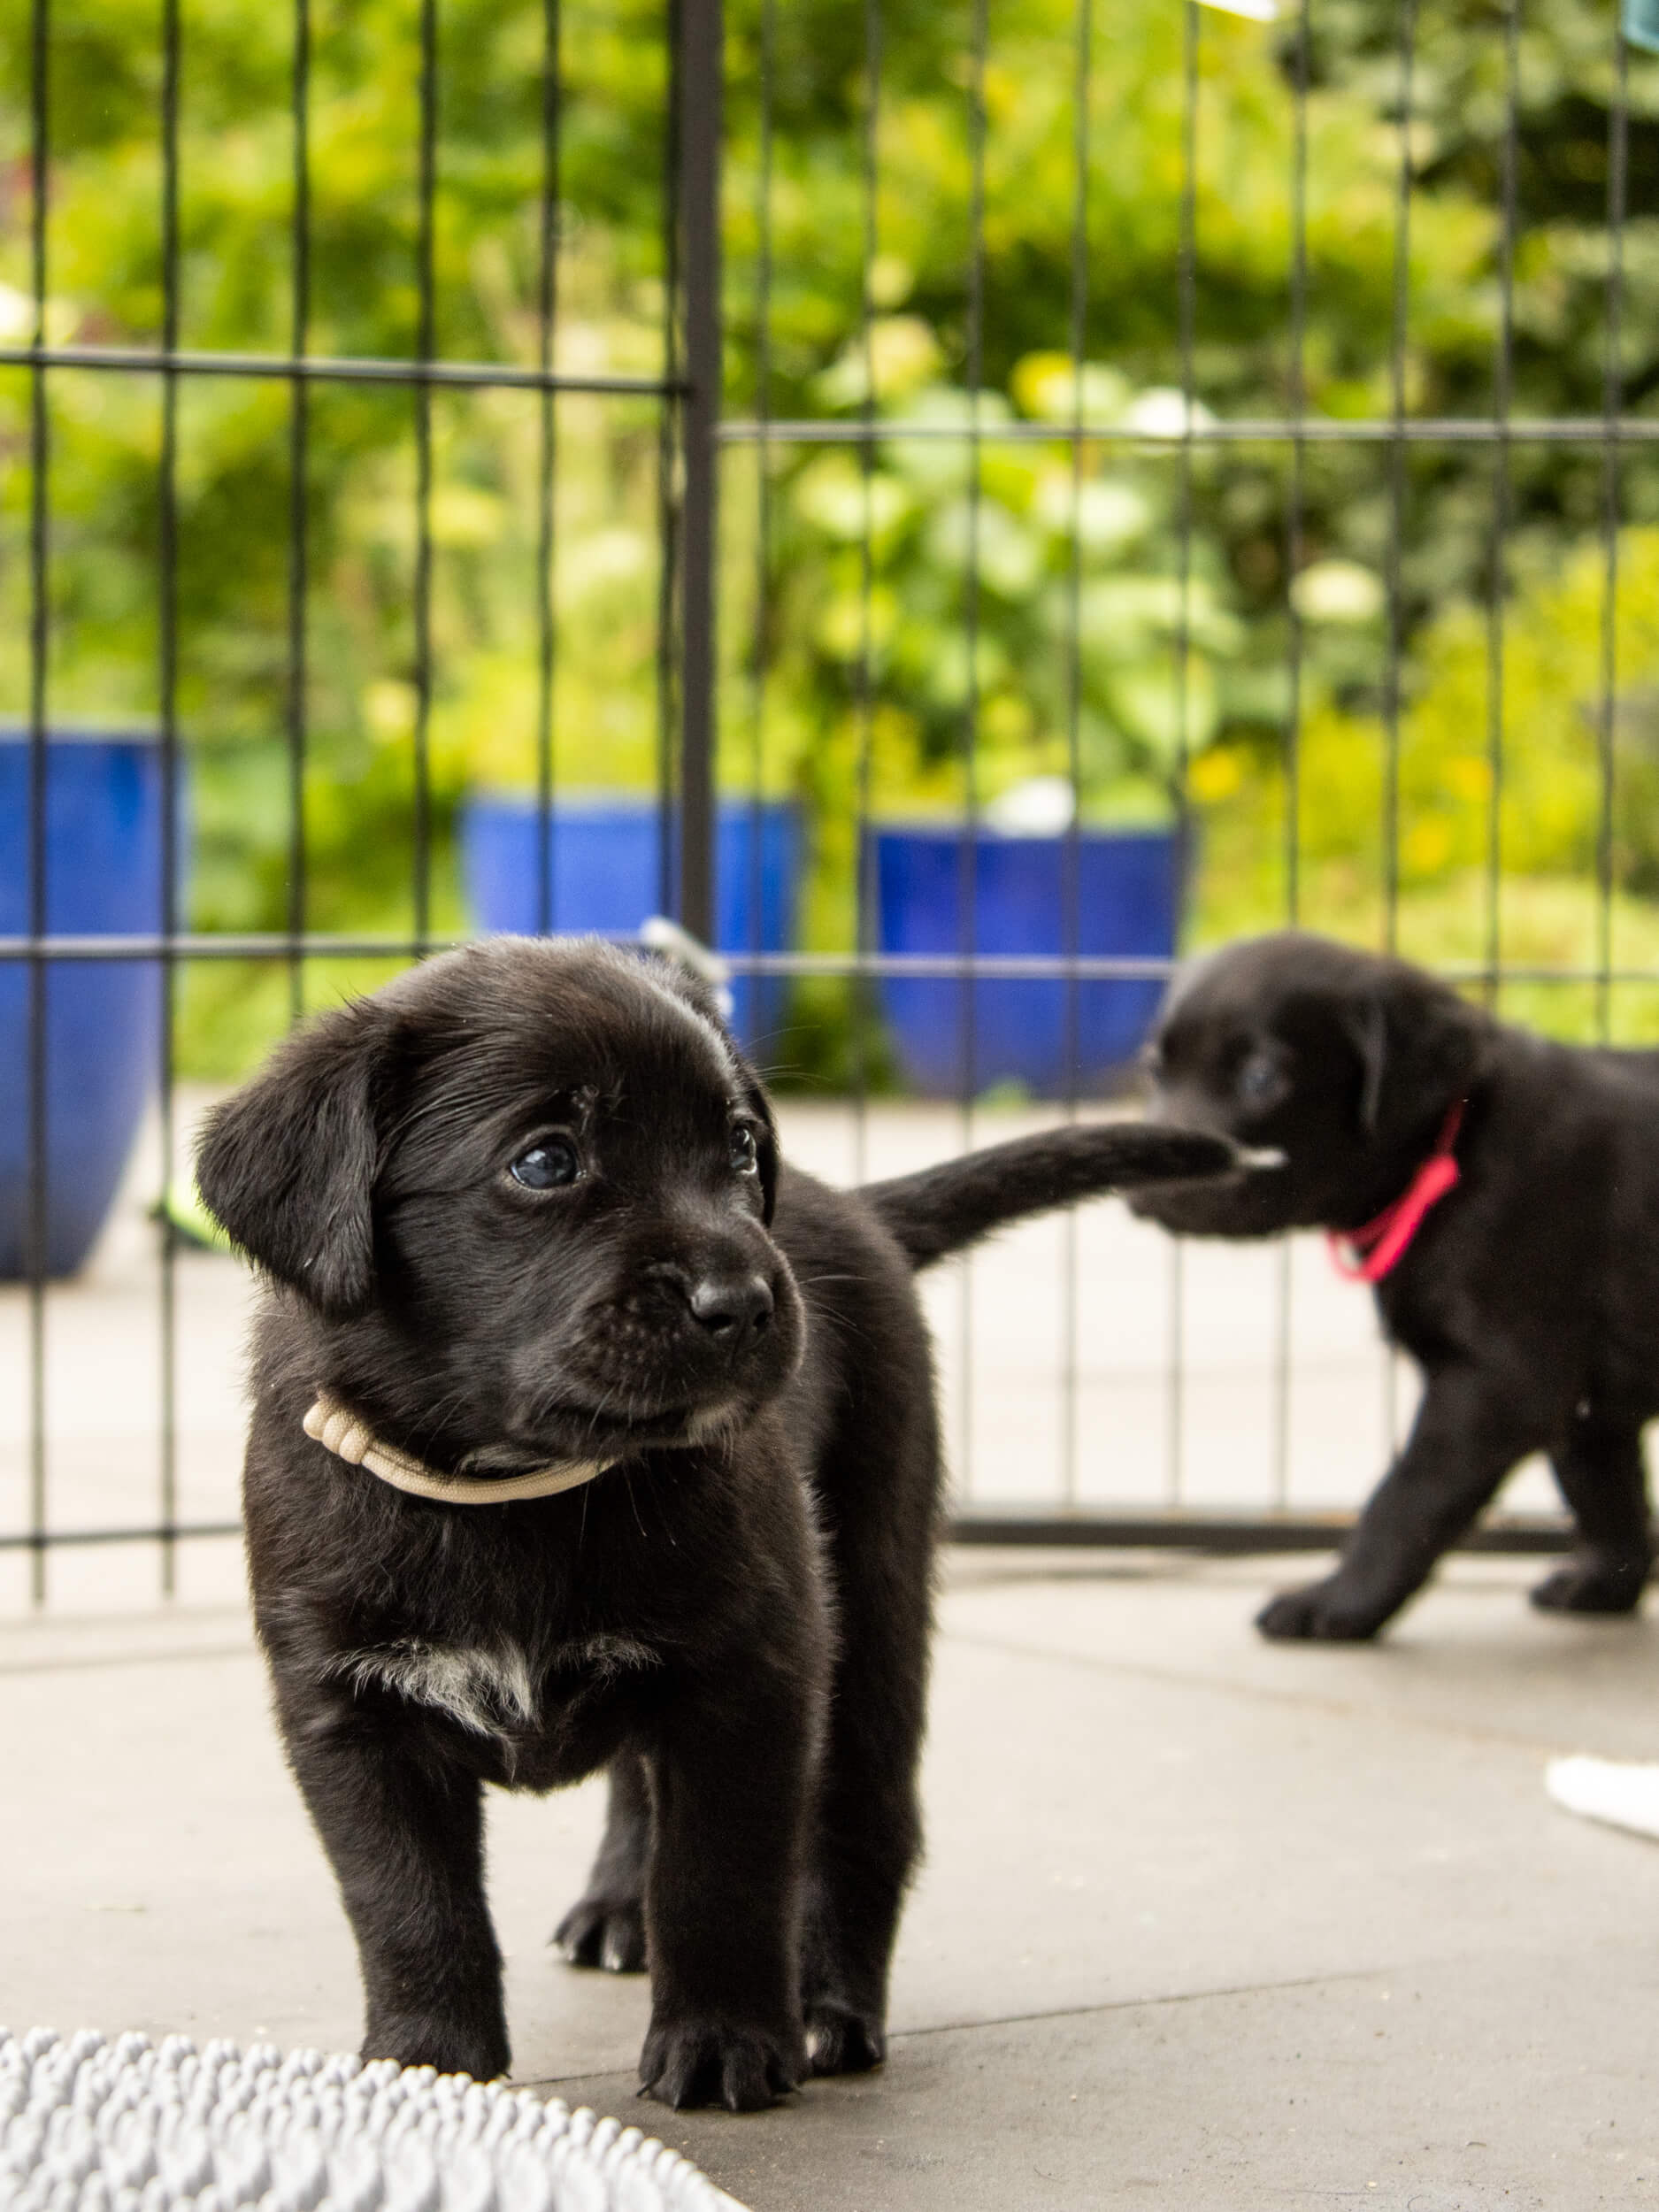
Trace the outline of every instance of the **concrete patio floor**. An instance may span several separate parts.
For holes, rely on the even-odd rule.
[[[545,1948],[549,1927],[581,1878],[600,1811],[593,1786],[553,1800],[492,1801],[491,1887],[507,1958],[518,2078],[642,2123],[684,2149],[755,2212],[949,2212],[1115,2206],[1225,2212],[1258,2207],[1546,2208],[1554,2212],[1659,2200],[1659,1848],[1555,1811],[1541,1787],[1551,1751],[1659,1755],[1659,1625],[1542,1619],[1524,1605],[1530,1562],[1457,1559],[1386,1643],[1368,1649],[1267,1647],[1248,1624],[1264,1591],[1317,1563],[979,1552],[952,1557],[944,1594],[926,1775],[930,1853],[907,1914],[894,1978],[891,2062],[879,2076],[811,2085],[783,2108],[743,2119],[635,2105],[632,2071],[647,2012],[644,1984],[572,1972]],[[273,1740],[259,1666],[236,1605],[0,1624],[0,2019],[349,2047],[358,2026],[351,1952],[329,1880]]]

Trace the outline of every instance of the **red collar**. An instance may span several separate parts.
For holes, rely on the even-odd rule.
[[[1453,1152],[1467,1104],[1466,1098],[1456,1101],[1447,1114],[1433,1151],[1419,1168],[1403,1194],[1367,1224],[1350,1233],[1327,1233],[1327,1242],[1338,1271],[1352,1279],[1375,1285],[1402,1260],[1429,1210],[1460,1182],[1462,1173]]]

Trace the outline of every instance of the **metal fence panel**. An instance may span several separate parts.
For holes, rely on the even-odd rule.
[[[661,358],[654,371],[559,365],[571,0],[541,0],[533,327],[516,357],[472,357],[445,334],[445,104],[457,58],[443,0],[419,0],[408,29],[414,216],[401,281],[412,300],[405,353],[338,349],[319,306],[316,89],[330,27],[315,0],[293,0],[286,98],[290,148],[287,342],[273,351],[189,344],[183,216],[192,26],[184,0],[162,0],[155,65],[156,298],[153,339],[55,328],[53,219],[65,27],[48,0],[30,0],[27,186],[27,333],[0,345],[0,373],[26,388],[27,926],[0,939],[0,964],[27,975],[27,1279],[20,1294],[19,1509],[0,1536],[44,1598],[50,1555],[111,1542],[154,1547],[162,1589],[175,1587],[180,1544],[234,1532],[234,1522],[192,1511],[181,1480],[180,1375],[210,1294],[164,1203],[148,1310],[155,1450],[150,1494],[64,1514],[55,1467],[67,1385],[52,1366],[56,1294],[48,1279],[49,1026],[53,977],[135,964],[158,979],[157,1196],[174,1186],[186,1120],[175,1077],[180,996],[198,963],[250,964],[286,976],[288,1011],[305,1010],[328,963],[420,958],[454,934],[435,869],[446,453],[472,407],[519,397],[530,411],[537,925],[554,922],[555,833],[563,782],[555,702],[565,640],[560,580],[561,407],[573,397],[654,410],[657,459],[656,783],[660,905],[710,938],[716,926],[717,789],[747,797],[753,825],[772,776],[768,739],[802,616],[789,593],[789,500],[820,456],[850,461],[857,512],[842,532],[853,580],[841,664],[850,735],[839,934],[825,925],[791,950],[768,949],[761,930],[760,838],[749,835],[748,943],[729,955],[740,976],[829,987],[843,1048],[844,1129],[823,1108],[800,1109],[807,1148],[878,1172],[885,1145],[970,1143],[987,1132],[975,1030],[982,986],[1056,980],[1064,989],[1066,1077],[1052,1111],[1095,1111],[1079,1041],[1087,988],[1163,978],[1165,956],[1085,949],[1082,843],[1092,639],[1086,515],[1103,454],[1156,479],[1172,605],[1169,742],[1178,847],[1203,835],[1192,775],[1204,704],[1205,517],[1228,487],[1259,495],[1275,537],[1285,703],[1273,771],[1282,792],[1279,914],[1290,922],[1328,919],[1310,894],[1308,740],[1314,619],[1293,588],[1318,549],[1319,518],[1334,498],[1370,501],[1378,516],[1381,594],[1374,839],[1380,943],[1412,951],[1402,860],[1416,825],[1407,788],[1409,649],[1424,615],[1412,566],[1423,512],[1448,456],[1487,472],[1466,526],[1483,547],[1484,690],[1478,743],[1486,765],[1479,947],[1437,964],[1496,1005],[1527,988],[1586,995],[1595,1035],[1659,972],[1621,947],[1619,662],[1625,461],[1659,433],[1628,366],[1632,58],[1609,25],[1600,411],[1520,412],[1527,10],[1508,0],[1465,38],[1502,44],[1498,120],[1487,133],[1496,302],[1485,401],[1425,411],[1414,389],[1413,270],[1427,156],[1419,0],[1401,0],[1370,58],[1393,138],[1390,303],[1380,351],[1385,406],[1338,414],[1315,408],[1310,354],[1320,271],[1309,250],[1318,185],[1319,9],[1304,0],[1281,10],[1279,65],[1289,90],[1280,407],[1216,411],[1206,404],[1209,337],[1201,186],[1210,41],[1231,34],[1199,0],[1176,0],[1167,403],[1129,416],[1102,407],[1091,353],[1102,303],[1118,283],[1098,169],[1117,88],[1100,0],[1077,0],[1055,36],[1066,113],[1053,135],[1069,166],[1052,322],[1070,392],[1041,419],[1011,413],[994,369],[1008,281],[1002,254],[1019,206],[1002,142],[1016,111],[990,0],[959,10],[952,152],[964,180],[960,271],[947,319],[957,349],[954,414],[886,405],[892,175],[911,117],[908,19],[879,0],[826,18],[822,35],[847,42],[856,308],[844,334],[845,396],[812,414],[776,397],[803,388],[777,303],[803,275],[791,41],[816,35],[772,1],[672,0],[661,27]],[[1069,1217],[964,1266],[930,1296],[941,1325],[961,1533],[970,1539],[1188,1542],[1206,1546],[1324,1543],[1345,1503],[1299,1473],[1299,1437],[1312,1417],[1305,1350],[1322,1324],[1305,1258],[1288,1244],[1244,1263]],[[116,935],[53,926],[46,818],[63,542],[80,526],[54,505],[54,453],[82,391],[153,394],[152,719],[160,765],[161,906],[154,927]],[[201,928],[180,899],[190,643],[180,616],[193,409],[234,386],[284,395],[280,803],[286,815],[281,927]],[[325,640],[316,517],[322,411],[374,396],[407,403],[407,876],[396,927],[331,927],[319,904],[308,781]],[[1600,547],[1596,791],[1589,941],[1561,957],[1516,952],[1504,927],[1516,535],[1528,512],[1533,457],[1582,456]],[[949,629],[960,651],[949,772],[955,777],[958,926],[954,947],[924,954],[884,949],[876,833],[895,589],[883,567],[885,474],[895,453],[933,454],[953,513]],[[1065,556],[1057,573],[1054,730],[1071,803],[1059,849],[1061,941],[1055,951],[988,955],[978,946],[975,906],[994,750],[986,672],[997,650],[998,470],[1010,455],[1050,458]],[[880,995],[885,984],[938,979],[956,986],[956,1094],[948,1121],[888,1125]],[[998,1363],[993,1333],[1043,1295],[1039,1370]],[[1371,1357],[1379,1445],[1399,1432],[1400,1379]],[[1243,1333],[1224,1388],[1212,1363],[1220,1315]],[[741,206],[722,157],[741,134],[753,199]],[[1100,1471],[1102,1433],[1124,1439],[1124,1470]],[[1143,1347],[1126,1366],[1101,1352],[1115,1332]],[[1548,1529],[1512,1526],[1486,1540],[1553,1540]],[[1218,1489],[1212,1471],[1234,1457],[1246,1471]]]

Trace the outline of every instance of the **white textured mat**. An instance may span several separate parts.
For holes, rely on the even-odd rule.
[[[260,2212],[742,2212],[684,2158],[640,2131],[521,2091],[340,2055],[211,2042],[200,2052],[181,2036],[156,2047],[134,2032],[111,2042],[86,2029],[66,2039],[38,2028],[19,2038],[0,2030],[0,2205],[8,2212],[226,2212],[246,2206]]]
[[[1659,1840],[1659,1763],[1611,1761],[1581,1755],[1555,1759],[1546,1769],[1546,1786],[1549,1795],[1567,1810]]]

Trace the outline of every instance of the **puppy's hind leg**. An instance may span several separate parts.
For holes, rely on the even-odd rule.
[[[644,1893],[650,1832],[650,1809],[646,1766],[637,1753],[619,1753],[609,1770],[609,1802],[605,1828],[584,1893],[562,1918],[551,1940],[570,1964],[621,1973],[641,1972],[646,1965]]]
[[[1466,1362],[1431,1370],[1407,1447],[1367,1504],[1347,1544],[1338,1570],[1323,1581],[1274,1597],[1256,1617],[1257,1629],[1272,1640],[1361,1640],[1371,1638],[1425,1581],[1442,1554],[1455,1543],[1492,1497],[1511,1467],[1539,1447],[1549,1432],[1548,1413],[1528,1397],[1525,1375],[1517,1359],[1481,1370]]]
[[[1632,1613],[1638,1607],[1654,1555],[1640,1428],[1604,1423],[1590,1412],[1575,1417],[1568,1441],[1551,1459],[1557,1483],[1576,1519],[1580,1543],[1571,1558],[1533,1589],[1531,1602],[1544,1610],[1607,1614]]]

